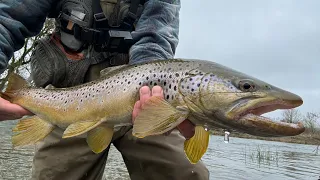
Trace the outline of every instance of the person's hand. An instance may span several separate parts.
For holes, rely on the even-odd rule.
[[[10,102],[0,97],[0,121],[9,120],[13,120],[21,118],[26,115],[32,115],[32,113],[18,105],[10,103]]]
[[[142,105],[152,96],[158,96],[162,98],[164,98],[163,89],[159,86],[154,86],[150,92],[150,88],[148,86],[144,86],[140,88],[140,100],[139,100],[135,103],[132,115],[132,118],[133,124],[135,119],[141,110]],[[186,120],[177,126],[177,128],[183,136],[187,139],[189,139],[193,136],[195,131],[195,126],[188,120]]]

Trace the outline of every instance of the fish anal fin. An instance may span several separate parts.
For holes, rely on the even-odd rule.
[[[193,137],[185,141],[184,146],[184,150],[187,157],[192,164],[196,164],[201,158],[207,150],[209,141],[209,132],[205,130],[202,126],[196,126],[195,129],[195,133]]]
[[[102,122],[98,121],[81,121],[69,125],[64,132],[62,138],[68,138],[80,135],[94,128],[100,124]]]
[[[97,154],[102,152],[103,151],[108,147],[111,142],[113,135],[114,131],[113,126],[108,126],[108,124],[104,123],[87,132],[87,142],[92,151]]]
[[[54,125],[53,125],[48,122],[41,119],[37,116],[33,116],[31,117],[25,118],[19,121],[17,125],[13,128],[13,132],[17,134],[13,134],[12,141],[13,147],[22,146],[31,144],[35,144],[36,142],[40,141],[46,137],[54,128]]]
[[[142,138],[151,135],[158,135],[163,134],[173,129],[188,117],[188,111],[183,111],[174,107],[162,98],[161,97],[153,96],[145,102],[144,106],[143,106],[141,111],[136,118],[134,122],[133,129],[133,135],[139,138]]]

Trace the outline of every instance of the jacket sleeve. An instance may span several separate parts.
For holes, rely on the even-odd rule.
[[[129,52],[131,64],[139,62],[144,62],[152,60],[161,59],[169,59],[174,57],[176,48],[178,44],[179,22],[180,0],[147,0],[145,4],[144,10],[141,16],[136,25],[136,30],[132,34],[135,44],[131,47]]]
[[[54,2],[59,0],[1,0],[0,3],[0,74],[2,74],[7,67],[9,59],[12,57],[14,51],[19,50],[23,46],[25,42],[25,38],[37,35],[41,30],[48,14]]]

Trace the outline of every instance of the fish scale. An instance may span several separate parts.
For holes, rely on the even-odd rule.
[[[101,72],[101,78],[92,82],[69,88],[40,88],[28,87],[26,81],[14,74],[10,76],[6,92],[1,93],[1,97],[21,106],[35,114],[35,115],[19,121],[17,125],[13,130],[18,133],[13,136],[12,142],[14,146],[26,145],[38,142],[46,136],[57,126],[65,128],[62,138],[69,138],[86,133],[88,146],[96,153],[101,152],[110,144],[115,127],[132,125],[132,113],[135,102],[139,99],[139,89],[146,85],[152,88],[157,85],[163,87],[164,98],[151,97],[145,104],[135,120],[132,131],[133,135],[138,138],[154,135],[159,135],[170,131],[186,119],[190,120],[196,127],[194,137],[185,141],[184,147],[186,155],[191,163],[196,163],[206,150],[209,137],[208,128],[231,128],[251,134],[261,136],[288,136],[300,134],[305,130],[302,124],[277,123],[259,115],[280,108],[292,108],[300,106],[303,101],[299,96],[237,71],[210,61],[194,60],[178,60],[161,60],[144,63],[107,68]]]

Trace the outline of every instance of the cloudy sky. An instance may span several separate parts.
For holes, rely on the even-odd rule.
[[[256,77],[277,86],[298,94],[304,99],[304,104],[298,109],[304,113],[310,111],[320,111],[320,1],[318,0],[267,0],[263,1],[249,0],[231,0],[227,1],[209,0],[194,1],[188,0],[183,0],[180,16],[180,42],[177,50],[176,57],[189,58],[196,58],[214,61],[227,66]],[[280,116],[281,110],[274,113],[267,114],[274,117]]]

